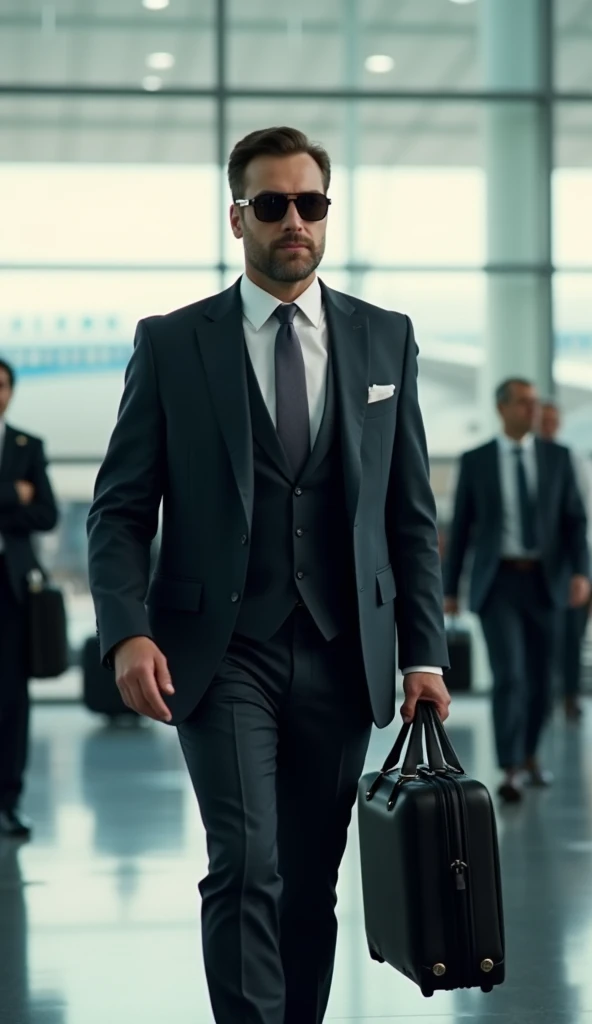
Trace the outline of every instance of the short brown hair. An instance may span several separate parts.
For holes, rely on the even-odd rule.
[[[329,155],[323,147],[310,141],[304,133],[296,129],[288,127],[273,127],[252,132],[236,144],[230,156],[228,166],[228,179],[233,199],[243,198],[245,183],[245,172],[252,160],[261,155],[285,156],[301,154],[308,154],[315,160],[322,172],[325,192],[329,189],[331,175],[331,164]]]

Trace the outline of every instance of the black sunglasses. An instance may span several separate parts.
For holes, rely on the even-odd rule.
[[[287,194],[271,192],[263,192],[253,198],[236,200],[236,205],[243,207],[253,206],[255,217],[260,221],[269,223],[283,220],[288,210],[290,202],[294,202],[299,215],[304,221],[314,222],[323,220],[327,215],[331,201],[325,194],[314,192],[306,192],[298,194]]]

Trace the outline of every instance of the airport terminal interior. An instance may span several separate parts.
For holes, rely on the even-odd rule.
[[[201,955],[198,883],[207,868],[205,836],[174,728],[124,715],[113,719],[89,710],[83,701],[85,653],[96,632],[88,579],[86,523],[95,480],[117,413],[137,320],[194,302],[227,287],[242,274],[242,249],[229,230],[226,164],[232,146],[252,129],[284,123],[301,129],[328,149],[333,165],[327,250],[319,274],[328,285],[412,317],[419,348],[419,383],[442,548],[446,547],[459,456],[498,431],[493,391],[509,374],[531,379],[542,398],[554,396],[562,416],[561,438],[587,465],[592,448],[592,0],[0,0],[0,357],[15,367],[18,380],[8,422],[44,440],[60,515],[57,529],[36,539],[40,559],[66,600],[69,668],[56,679],[31,679],[32,711],[29,764],[22,808],[34,823],[29,843],[0,837],[0,1024],[213,1024]],[[411,981],[369,957],[364,926],[355,812],[339,883],[337,961],[327,1021],[396,1024],[592,1024],[592,637],[582,643],[582,717],[567,721],[559,692],[541,756],[556,783],[497,811],[507,937],[507,981],[492,993],[462,989],[425,999]],[[448,731],[465,769],[494,793],[498,782],[491,719],[491,673],[479,624],[463,607],[461,621],[471,638],[472,668],[468,687],[454,693]],[[395,737],[394,726],[373,733],[365,768],[378,770]],[[104,686],[116,695],[113,676],[106,672]]]

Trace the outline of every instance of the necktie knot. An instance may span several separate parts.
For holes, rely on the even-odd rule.
[[[275,309],[274,314],[281,324],[293,324],[298,308],[297,304],[294,303],[290,304],[282,304]]]

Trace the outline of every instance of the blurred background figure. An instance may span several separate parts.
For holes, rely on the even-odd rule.
[[[568,607],[558,614],[556,662],[561,694],[563,699],[567,720],[576,721],[583,715],[580,700],[582,669],[582,649],[590,614],[590,600],[578,608]],[[592,551],[592,537],[591,508],[592,484],[589,462],[585,457],[572,449],[570,453],[577,483],[588,520],[588,548]],[[547,442],[556,442],[561,431],[562,419],[558,404],[552,401],[546,401],[541,404],[538,428],[540,437]]]
[[[536,759],[542,730],[550,709],[556,614],[569,603],[579,608],[587,602],[589,595],[586,517],[567,448],[536,439],[534,433],[538,405],[536,390],[528,380],[510,378],[497,387],[496,402],[503,429],[496,439],[462,456],[446,562],[444,582],[447,614],[458,614],[458,587],[468,549],[475,548],[470,591],[470,608],[480,616],[493,674],[493,716],[498,762],[505,775],[498,792],[506,802],[518,802],[522,796],[521,782],[524,771],[530,785],[547,786],[552,780]]]
[[[29,715],[27,629],[27,573],[40,567],[31,543],[31,535],[36,532],[53,530],[57,521],[57,508],[47,474],[43,444],[40,440],[10,426],[4,419],[14,393],[15,375],[11,366],[0,359],[0,834],[16,837],[28,837],[31,825],[18,810],[18,803],[22,792],[27,755]]]

